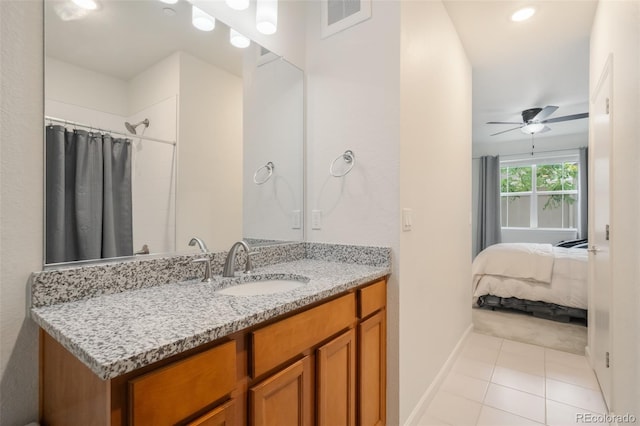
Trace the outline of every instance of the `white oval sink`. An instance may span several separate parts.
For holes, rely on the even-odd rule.
[[[234,285],[218,291],[218,293],[227,295],[238,296],[252,296],[259,295],[274,294],[289,291],[303,286],[305,283],[293,280],[275,279],[268,280],[254,281],[251,282]]]

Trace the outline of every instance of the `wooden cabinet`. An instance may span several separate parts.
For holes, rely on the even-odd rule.
[[[46,333],[41,332],[41,424],[50,426],[61,425],[133,426],[150,425],[217,426],[246,425],[303,426],[316,424],[320,426],[384,425],[386,413],[386,281],[382,279],[347,292],[332,299],[257,326],[109,380],[101,380],[77,359]]]
[[[249,389],[251,424],[255,426],[304,426],[312,424],[311,406],[313,402],[311,387],[311,380],[312,370],[310,358],[307,356]]]
[[[386,281],[382,280],[359,290],[359,312],[360,322],[358,326],[358,367],[359,377],[358,390],[359,400],[358,405],[359,425],[363,426],[384,425],[386,420]]]
[[[386,417],[386,327],[385,310],[381,310],[369,318],[361,322],[358,326],[359,355],[358,359],[359,373],[359,403],[360,425],[364,426],[385,425]]]
[[[316,357],[317,373],[317,425],[322,426],[333,426],[338,425],[351,426],[356,424],[356,335],[353,329],[350,330],[322,346],[317,351]]]

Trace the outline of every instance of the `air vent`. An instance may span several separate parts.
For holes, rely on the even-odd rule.
[[[328,25],[331,25],[341,21],[350,16],[360,12],[361,8],[361,0],[327,0],[327,21]]]

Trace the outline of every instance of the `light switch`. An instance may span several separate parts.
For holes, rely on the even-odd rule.
[[[322,227],[322,211],[320,210],[312,210],[311,227],[312,229],[316,230],[320,230]]]
[[[292,211],[291,220],[291,225],[292,229],[300,229],[301,227],[301,211],[299,210],[294,210]]]
[[[412,230],[412,210],[407,208],[403,208],[402,211],[402,231],[407,232]]]

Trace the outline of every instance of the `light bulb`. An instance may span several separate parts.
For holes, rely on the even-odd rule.
[[[256,27],[259,32],[267,35],[274,34],[277,30],[277,26],[278,4],[277,0],[257,0],[256,9]]]
[[[248,8],[249,6],[250,0],[225,0],[225,2],[229,8],[236,10],[244,10]]]
[[[519,10],[512,14],[511,19],[512,21],[516,22],[520,22],[528,19],[532,17],[535,13],[535,9],[531,7],[527,7]]]
[[[212,31],[215,27],[215,19],[211,16],[196,6],[192,6],[192,23],[194,27],[202,31]]]
[[[250,44],[250,39],[233,29],[230,29],[230,43],[234,46],[238,48],[245,48],[249,46]]]

